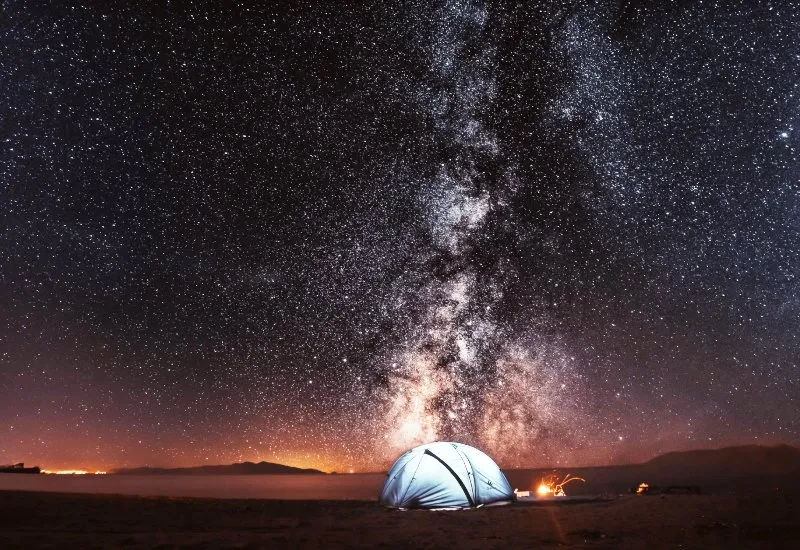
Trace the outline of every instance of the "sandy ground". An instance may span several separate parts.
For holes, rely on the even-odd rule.
[[[337,548],[342,547],[439,548],[579,547],[606,548],[800,548],[800,497],[778,492],[744,496],[716,495],[623,496],[609,502],[547,506],[515,505],[457,512],[399,511],[385,510],[372,501],[341,501],[228,500],[0,491],[0,548]]]

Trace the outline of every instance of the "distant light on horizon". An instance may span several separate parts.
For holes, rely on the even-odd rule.
[[[105,471],[98,471],[76,470],[41,470],[41,474],[64,475],[103,475],[108,473]]]

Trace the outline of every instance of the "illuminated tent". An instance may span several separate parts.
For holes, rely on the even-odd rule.
[[[475,507],[495,503],[512,501],[515,497],[513,490],[495,462],[484,453],[470,446],[449,442],[437,442],[413,448],[398,458],[388,473],[380,494],[379,503],[394,508],[460,508]]]

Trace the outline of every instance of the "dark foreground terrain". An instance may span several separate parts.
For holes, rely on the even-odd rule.
[[[622,496],[613,501],[567,505],[537,506],[520,504],[460,512],[389,511],[370,501],[341,501],[227,500],[20,492],[0,491],[0,548],[279,548],[311,547],[512,548],[545,547],[644,548],[800,548],[800,498],[775,490],[747,496],[719,495]]]

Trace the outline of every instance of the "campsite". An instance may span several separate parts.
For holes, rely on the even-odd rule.
[[[566,484],[564,496],[538,496],[537,486],[548,479],[565,480],[551,469],[501,470],[489,456],[467,445],[439,442],[410,449],[385,473],[348,475],[222,476],[189,475],[7,476],[0,485],[0,547],[7,548],[402,548],[644,548],[797,548],[800,543],[800,451],[792,447],[743,446],[711,451],[675,453],[655,458],[645,464],[571,469],[588,481]],[[654,491],[636,495],[634,480],[663,488],[701,483],[702,494]],[[176,479],[170,497],[88,493],[138,490],[140,495],[157,495],[157,481],[164,491]],[[186,491],[193,479],[206,488],[198,494]],[[188,494],[230,495],[226,498],[179,496]],[[2,490],[14,482],[17,491]]]

